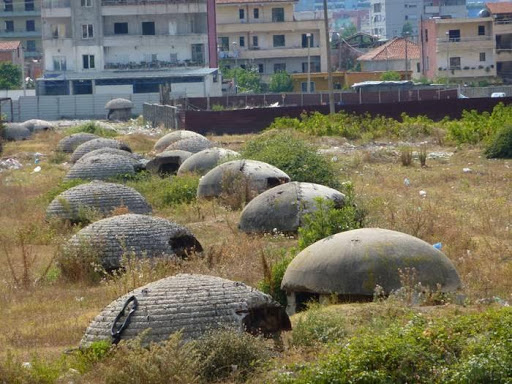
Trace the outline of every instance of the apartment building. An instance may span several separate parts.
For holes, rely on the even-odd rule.
[[[214,13],[215,9],[214,0],[43,0],[42,9],[43,26],[42,31],[45,65],[45,76],[38,81],[38,94],[60,94],[133,93],[158,92],[161,84],[170,83],[172,92],[193,96],[219,95],[221,87],[217,72]]]
[[[493,22],[493,29],[495,37],[495,56],[497,76],[507,83],[512,84],[512,2],[507,2],[505,3],[487,3],[486,5]]]
[[[41,25],[41,0],[2,0],[0,4],[0,41],[21,41],[24,51],[26,60],[39,60],[42,56]]]
[[[308,55],[311,63],[311,72],[327,71],[326,35],[322,20],[296,20],[294,16],[295,0],[217,0],[216,4],[219,59],[231,67],[236,66],[257,68],[263,79],[267,81],[272,74],[281,71],[290,73],[308,72]]]
[[[370,26],[372,34],[380,36],[386,39],[391,39],[395,37],[402,36],[402,32],[404,25],[409,24],[412,29],[411,36],[418,36],[418,28],[421,20],[436,17],[448,16],[454,18],[465,18],[467,15],[466,0],[371,0],[370,15]]]
[[[489,17],[467,19],[432,19],[421,21],[421,48],[422,74],[429,79],[443,78],[450,82],[454,81],[458,82],[488,79],[496,77],[497,72],[495,62],[495,39],[493,29],[493,18]]]

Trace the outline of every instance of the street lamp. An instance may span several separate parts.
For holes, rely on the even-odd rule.
[[[307,39],[307,53],[308,57],[307,66],[307,93],[310,93],[311,91],[311,65],[310,58],[311,38],[311,33],[307,33],[306,35]]]
[[[410,32],[405,32],[404,31],[403,36],[405,39],[405,75],[406,81],[408,78],[408,37],[410,34]]]
[[[446,58],[447,64],[447,70],[446,83],[447,87],[449,83],[450,62],[449,57],[449,46],[450,42],[449,33],[448,30],[445,34],[447,38],[447,46],[446,44],[447,54]]]
[[[327,0],[323,0],[324,25],[325,31],[327,64],[328,74],[328,79],[329,101],[329,110],[332,116],[335,112],[334,98],[333,87],[333,82],[331,62],[331,48],[330,39],[329,26],[328,11]]]
[[[237,44],[236,42],[232,42],[232,47],[233,53],[235,60],[234,77],[233,82],[235,94],[237,94],[237,79],[238,61],[238,54],[236,50],[237,46]]]

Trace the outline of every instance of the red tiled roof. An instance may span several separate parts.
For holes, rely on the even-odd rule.
[[[508,1],[509,2],[491,3],[486,3],[486,5],[489,10],[492,14],[503,14],[512,13],[512,2]]]
[[[395,38],[387,43],[368,52],[357,59],[358,61],[362,61],[395,60],[405,59],[405,49],[406,43],[404,38]],[[408,59],[420,59],[420,49],[418,45],[410,40],[407,40],[407,55]]]
[[[221,4],[219,5],[226,4],[240,4],[257,3],[261,4],[262,3],[289,3],[287,2],[294,3],[298,1],[299,0],[215,0],[216,4]]]
[[[21,44],[20,41],[0,41],[0,51],[10,51],[18,49],[18,48],[20,45]]]

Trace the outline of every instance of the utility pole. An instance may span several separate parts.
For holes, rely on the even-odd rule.
[[[405,79],[408,80],[408,34],[410,33],[406,32],[404,35],[405,39]]]
[[[334,97],[333,88],[333,82],[331,62],[331,48],[330,44],[329,23],[327,5],[327,0],[323,0],[324,14],[324,21],[326,41],[327,55],[328,84],[329,96],[329,109],[331,115],[335,113]]]
[[[311,33],[307,33],[306,35],[307,39],[308,49],[308,58],[307,67],[308,65],[307,72],[308,70],[307,77],[307,93],[311,93],[311,85],[310,87],[311,81],[311,65],[310,58],[311,38]]]
[[[237,44],[236,42],[232,42],[233,50],[233,54],[235,58],[234,78],[233,80],[234,90],[235,94],[237,94],[237,80],[238,62],[238,53],[236,50]]]

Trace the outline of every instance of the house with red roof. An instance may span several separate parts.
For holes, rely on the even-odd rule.
[[[0,41],[0,62],[9,62],[16,65],[22,65],[24,58],[23,49],[22,45],[20,41]]]

